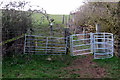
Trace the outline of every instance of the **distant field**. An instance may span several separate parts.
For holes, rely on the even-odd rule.
[[[44,15],[43,15],[39,13],[35,13],[32,15],[32,19],[39,22],[37,22],[37,24],[41,24],[40,23],[42,20],[44,25],[47,24],[48,25],[49,24],[47,20]],[[49,14],[49,17],[54,19],[55,24],[62,24],[63,19],[63,15],[55,15]],[[68,17],[68,15],[65,15],[65,23]],[[43,21],[43,19],[44,19],[44,20]]]
[[[39,13],[34,13],[32,16],[33,28],[35,32],[33,33],[36,34],[41,34],[46,36],[50,34],[50,30],[49,26],[50,28],[48,20],[46,18],[43,14]],[[50,14],[48,15],[50,20],[51,18],[55,20],[54,21],[53,29],[61,27],[66,27],[66,25],[64,24],[62,24],[63,19],[63,15],[54,15]],[[60,30],[54,30],[55,37],[56,36],[62,36],[61,33],[64,31],[62,30],[58,29]],[[65,23],[68,17],[68,15],[65,15],[64,22]],[[56,34],[57,33],[58,33],[60,34]]]
[[[50,14],[51,18],[55,19],[55,22],[59,24],[62,24],[63,19],[63,15],[51,15]],[[65,17],[65,23],[68,18],[68,15],[64,15]]]

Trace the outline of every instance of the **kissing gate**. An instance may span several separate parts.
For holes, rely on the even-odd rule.
[[[69,36],[70,38],[69,37],[70,40],[70,54],[73,56],[88,54],[94,54],[94,59],[100,59],[109,58],[113,57],[114,47],[114,43],[113,34],[109,33],[88,33],[84,34],[74,34]],[[32,35],[26,35],[25,38],[24,52],[26,53],[30,53],[34,52],[36,54],[44,54],[42,55],[50,54],[54,55],[58,54],[58,55],[62,54],[66,54],[68,46],[67,47],[68,43],[67,41],[69,41],[69,40],[66,40],[69,38],[60,37],[47,37]],[[35,38],[32,38],[33,37]]]

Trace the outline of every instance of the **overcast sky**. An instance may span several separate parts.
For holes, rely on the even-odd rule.
[[[68,14],[71,12],[69,11],[73,11],[78,8],[80,8],[78,7],[82,5],[84,0],[23,0],[26,1],[30,1],[32,5],[39,5],[39,6],[47,11],[47,13],[52,14]],[[9,1],[24,1],[22,0],[4,0],[4,1],[8,2]],[[2,0],[0,0],[1,2]]]

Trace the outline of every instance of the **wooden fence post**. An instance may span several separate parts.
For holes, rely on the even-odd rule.
[[[68,54],[70,52],[70,32],[69,32],[69,28],[65,28],[65,42],[67,44],[66,53]],[[67,42],[67,43],[66,42]]]
[[[62,24],[64,24],[65,18],[65,16],[63,14]]]
[[[117,56],[120,57],[120,35],[118,35],[117,44]]]
[[[96,28],[96,33],[100,33],[101,32],[101,28],[100,24],[97,23],[95,24]],[[103,44],[98,44],[97,47],[100,48],[104,47]],[[98,39],[98,42],[102,42],[102,39]],[[101,52],[101,50],[98,50],[98,52]],[[106,52],[104,51],[102,50],[102,52]],[[100,35],[101,34],[97,35],[100,36]]]
[[[0,80],[2,77],[2,12],[0,15]]]

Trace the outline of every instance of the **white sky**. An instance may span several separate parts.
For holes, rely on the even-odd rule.
[[[82,5],[84,0],[23,0],[26,1],[30,1],[32,5],[38,5],[42,8],[48,12],[46,13],[53,14],[69,14],[71,10],[72,11],[73,11],[78,8],[79,8],[80,5]],[[1,1],[7,1],[5,2],[12,1],[22,1],[20,0],[0,0]]]

